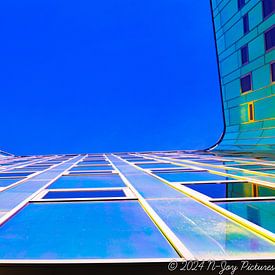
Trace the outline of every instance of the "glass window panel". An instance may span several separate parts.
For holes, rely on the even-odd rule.
[[[22,173],[24,172],[20,173],[19,172],[17,173],[8,172],[4,173],[0,173],[0,178],[5,177],[25,177],[33,173],[30,172],[26,172]]]
[[[266,165],[250,164],[239,164],[237,165],[228,165],[226,166],[237,168],[245,169],[249,170],[253,170],[257,171],[255,170],[270,169],[275,169],[275,167],[270,165]]]
[[[92,190],[90,191],[50,191],[42,198],[45,199],[57,199],[76,198],[97,198],[116,197],[126,197],[125,193],[121,190]]]
[[[275,62],[273,64],[272,62],[270,66],[271,72],[271,82],[275,82]]]
[[[166,168],[160,169],[151,169],[152,172],[155,172],[155,174],[164,173],[174,173],[172,174],[179,173],[189,171],[207,171],[205,170],[200,170],[194,169],[187,167],[181,167],[177,169],[164,169]]]
[[[216,165],[223,165],[227,163],[222,161],[216,160],[199,160],[198,162],[207,164]]]
[[[261,186],[259,185],[257,189],[258,195],[261,196],[275,196],[275,186],[274,188],[264,187],[266,186]]]
[[[147,169],[154,168],[181,168],[181,166],[174,165],[169,163],[155,163],[151,164],[142,164],[138,165],[139,167]]]
[[[274,196],[275,196],[275,189],[264,187],[258,186],[255,184],[245,182],[243,183],[232,183],[210,184],[188,184],[184,185],[194,190],[199,192],[212,198],[227,198],[250,197]]]
[[[148,216],[137,201],[116,201],[118,202],[50,203],[32,203],[28,205],[12,218],[0,227],[0,259],[114,259],[149,258],[178,258],[177,254]]]
[[[243,30],[244,34],[245,34],[249,32],[249,20],[248,13],[244,15],[243,18]]]
[[[228,202],[216,203],[220,206],[231,212],[244,218],[270,231],[274,233],[275,233],[275,201],[244,201],[240,202]]]
[[[105,165],[110,163],[106,161],[82,161],[84,162],[79,162],[78,165],[80,166],[85,165],[83,166],[88,165],[96,165],[94,164]]]
[[[129,162],[141,162],[146,161],[144,162],[152,161],[150,159],[138,158],[122,158],[125,160]]]
[[[275,1],[273,0],[264,0],[262,1],[263,5],[263,13],[264,19],[268,17],[269,16],[274,13],[275,9]]]
[[[275,47],[275,27],[274,25],[271,29],[266,32],[265,33],[265,47],[266,51],[268,51]]]
[[[173,173],[166,173],[168,174],[162,173],[155,173],[159,176],[169,181],[174,182],[191,182],[210,181],[216,181],[218,182],[230,180],[236,180],[236,179],[228,177],[218,175],[209,173],[210,172],[193,172],[195,171],[191,172]]]
[[[245,4],[245,0],[238,0],[238,9],[240,10]]]
[[[20,180],[21,180],[23,179],[13,178],[15,179],[11,178],[4,179],[6,178],[0,178],[0,187],[5,187],[10,185]]]
[[[251,75],[252,74],[249,74],[241,78],[241,91],[242,93],[247,92],[251,90],[252,90]]]
[[[235,257],[244,258],[253,256],[260,257],[273,256],[275,251],[274,244],[241,226],[207,207],[202,204],[188,198],[184,199],[151,200],[150,204],[156,212],[163,220],[192,253],[196,258],[201,260],[210,259],[223,259],[226,257]],[[275,221],[273,216],[272,223]]]
[[[246,62],[247,64],[249,60],[248,45],[246,45],[242,47],[241,50],[241,55],[242,65],[246,64]]]
[[[51,189],[70,188],[98,188],[119,187],[125,187],[124,183],[118,175],[94,175],[92,176],[63,176],[53,183],[47,188]]]
[[[100,171],[92,170],[90,171],[70,171],[69,174],[72,175],[91,175],[112,174],[112,171],[106,170]]]
[[[72,171],[83,171],[98,170],[113,170],[112,166],[75,166],[77,167],[73,167],[73,168],[69,170]]]
[[[21,172],[21,171],[25,172],[30,171],[34,173],[38,171],[41,171],[46,169],[44,168],[38,168],[40,167],[36,168],[31,168],[26,167],[22,168],[16,168],[9,171],[16,172]]]

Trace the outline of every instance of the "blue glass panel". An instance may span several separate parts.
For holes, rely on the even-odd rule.
[[[240,10],[245,4],[245,0],[238,0],[238,9]]]
[[[163,173],[172,173],[172,174],[191,171],[208,171],[206,170],[199,170],[186,167],[181,167],[177,169],[151,169],[152,172],[155,172],[155,174],[158,173],[156,174]]]
[[[184,194],[170,187],[166,184],[162,182],[158,179],[140,170],[135,168],[127,163],[113,156],[108,156],[111,160],[122,173],[141,195],[145,198],[179,198],[184,197]]]
[[[42,198],[45,199],[57,199],[76,198],[97,198],[116,197],[126,197],[125,193],[121,190],[96,190],[94,191],[50,191]]]
[[[137,201],[124,201],[122,202],[46,203],[31,203],[0,227],[0,259],[101,259],[146,258],[156,258],[179,257],[141,207]]]
[[[236,179],[228,177],[218,175],[209,173],[210,172],[189,172],[185,171],[187,172],[177,173],[155,173],[159,176],[169,181],[174,182],[188,182],[207,181],[214,181],[218,182],[230,180],[236,180]]]
[[[247,63],[248,63],[249,59],[248,46],[249,45],[246,45],[242,47],[241,50],[241,57],[242,63],[243,65]]]
[[[244,34],[248,33],[249,31],[249,19],[248,14],[245,14],[243,17],[243,30]]]
[[[75,166],[77,167],[73,167],[73,168],[69,170],[72,171],[83,171],[98,170],[113,170],[112,166]]]
[[[274,25],[271,29],[266,32],[265,33],[265,47],[266,51],[270,50],[275,47],[275,27]]]
[[[154,168],[181,168],[181,166],[177,166],[169,163],[156,163],[152,164],[142,164],[138,165],[139,167],[147,169]]]
[[[23,179],[13,178],[15,179],[11,178],[6,179],[2,178],[1,180],[0,178],[0,187],[5,187],[10,185],[20,180],[21,180]]]
[[[152,159],[138,158],[127,159],[123,158],[129,162],[156,162],[156,163],[158,162]]]
[[[69,174],[72,175],[104,175],[108,174],[112,175],[113,174],[112,171],[107,170],[101,171],[92,170],[90,171],[70,171]]]
[[[35,173],[35,172],[44,170],[46,169],[42,167],[42,168],[37,167],[33,168],[30,168],[27,167],[23,168],[16,168],[9,171],[12,172],[31,172]]]
[[[230,202],[216,203],[220,206],[235,214],[236,214],[262,227],[274,233],[275,233],[275,201],[247,201],[243,202]]]
[[[164,221],[192,253],[197,258],[201,260],[218,258],[223,259],[227,256],[238,257],[244,259],[251,256],[260,257],[272,256],[275,252],[275,248],[274,244],[252,232],[205,206],[189,198],[182,199],[152,200],[148,201],[155,211]]]
[[[125,187],[124,183],[118,175],[95,175],[93,176],[63,176],[56,181],[48,187],[49,189],[70,188],[98,188],[119,187]]]
[[[94,165],[96,164],[105,165],[110,163],[106,161],[82,161],[84,162],[79,162],[78,165],[80,166],[84,165],[82,166],[89,165]]]
[[[225,165],[226,163],[226,162],[215,160],[200,160],[197,162],[201,163],[215,165]]]
[[[275,9],[275,1],[273,0],[265,0],[261,1],[263,2],[263,14],[264,18],[266,18],[272,14],[274,13]]]
[[[251,74],[249,74],[241,78],[241,89],[242,93],[249,91],[252,89],[251,76]]]
[[[18,172],[18,173],[7,172],[5,173],[0,173],[0,178],[5,177],[25,177],[33,173],[29,172],[26,172],[22,173]]]

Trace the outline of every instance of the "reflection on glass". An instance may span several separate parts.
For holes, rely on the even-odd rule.
[[[210,173],[208,172],[186,171],[187,172],[177,173],[166,173],[168,174],[162,173],[161,174],[155,173],[159,176],[169,181],[174,182],[192,182],[211,181],[215,181],[220,182],[229,180],[233,180],[235,181],[236,179],[228,177],[222,176],[215,174]]]
[[[118,187],[125,187],[125,185],[121,179],[118,175],[95,175],[91,176],[85,175],[87,176],[63,176],[53,183],[47,188],[51,189],[70,188],[99,188]]]
[[[194,190],[199,192],[212,198],[227,198],[250,197],[274,196],[275,196],[275,189],[273,188],[266,187],[246,182],[242,182],[244,183],[223,183],[217,184],[213,183],[207,184],[208,183],[200,184],[184,184],[184,186],[186,186]]]
[[[236,214],[262,227],[274,233],[275,233],[275,201],[244,201],[240,202],[230,202],[224,203],[226,202],[216,203],[220,206],[235,214]]]
[[[181,168],[181,166],[174,165],[169,163],[155,163],[151,164],[143,164],[137,165],[140,167],[145,169],[162,168]]]
[[[5,178],[0,178],[0,187],[5,187],[10,185],[20,180],[22,179],[15,178],[11,178],[3,179]]]
[[[111,259],[152,258],[177,258],[178,255],[144,211],[137,201],[124,201],[120,202],[46,203],[33,203],[28,205],[24,208],[16,215],[0,227],[0,259]]]
[[[275,246],[270,242],[262,238],[234,222],[228,219],[207,207],[186,197],[186,199],[181,199],[153,200],[149,202],[156,212],[193,254],[197,258],[201,260],[217,258],[222,259],[226,257],[235,257],[244,258],[252,255],[256,256],[270,256],[275,254]],[[274,224],[274,215],[271,222]]]
[[[77,167],[73,167],[73,168],[69,170],[72,171],[83,171],[98,170],[111,170],[113,169],[112,166],[75,166]]]
[[[45,199],[66,199],[71,198],[75,199],[84,198],[98,198],[117,197],[126,197],[125,193],[121,190],[93,190],[85,191],[87,190],[83,191],[50,191],[42,198]]]

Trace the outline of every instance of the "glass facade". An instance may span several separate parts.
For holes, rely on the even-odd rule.
[[[71,260],[81,263],[100,262],[167,262],[172,259],[207,260],[274,259],[275,255],[275,172],[275,153],[274,48],[274,6],[267,1],[211,0],[212,8],[226,129],[223,137],[217,145],[210,149],[198,151],[187,150],[94,154],[69,154],[42,156],[16,156],[0,151],[0,263],[25,262],[67,263]]]
[[[93,261],[167,261],[171,258],[198,259],[255,259],[260,258],[269,259],[275,256],[274,235],[274,203],[275,199],[274,176],[270,171],[275,170],[274,159],[272,155],[242,153],[241,155],[214,151],[178,151],[168,152],[109,154],[96,155],[88,154],[35,157],[18,162],[18,157],[9,157],[0,162],[0,174],[6,174],[11,169],[43,167],[38,173],[25,174],[18,178],[4,177],[0,179],[0,262],[25,261],[59,261],[70,260],[86,262]],[[71,175],[71,170],[84,164],[100,158],[104,161],[106,167],[111,167],[111,171],[90,170],[83,174]],[[42,166],[49,162],[51,166]]]
[[[275,19],[274,10],[275,1],[271,0],[240,1],[236,0],[211,0],[213,21],[215,32],[215,36],[220,78],[221,82],[221,91],[224,111],[225,131],[223,137],[214,149],[219,150],[224,150],[246,152],[275,151],[275,134],[274,130],[275,124],[275,108],[274,85],[272,78],[271,64],[274,62],[274,45],[275,41],[274,26]],[[254,107],[253,120],[249,107],[252,103]]]

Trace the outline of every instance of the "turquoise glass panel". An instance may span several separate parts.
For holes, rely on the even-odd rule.
[[[138,202],[134,201],[122,201],[124,202],[60,203],[33,203],[28,205],[24,208],[15,216],[0,227],[0,259],[117,259],[148,258],[173,258],[178,257],[178,255],[144,211]]]
[[[275,167],[270,165],[233,165],[235,166],[231,166],[231,167],[243,169],[251,170],[255,171],[267,169],[275,169]]]
[[[262,227],[274,233],[275,233],[275,201],[247,201],[243,202],[230,202],[216,203],[220,206],[235,214],[236,214]]]
[[[56,181],[47,188],[52,189],[73,188],[100,188],[119,187],[125,187],[125,185],[121,179],[118,175],[96,175],[90,176],[86,175],[88,176],[63,176]]]
[[[274,188],[264,187],[266,186],[261,186],[259,185],[257,189],[257,194],[258,192],[259,196],[274,196],[275,198],[275,185]]]

